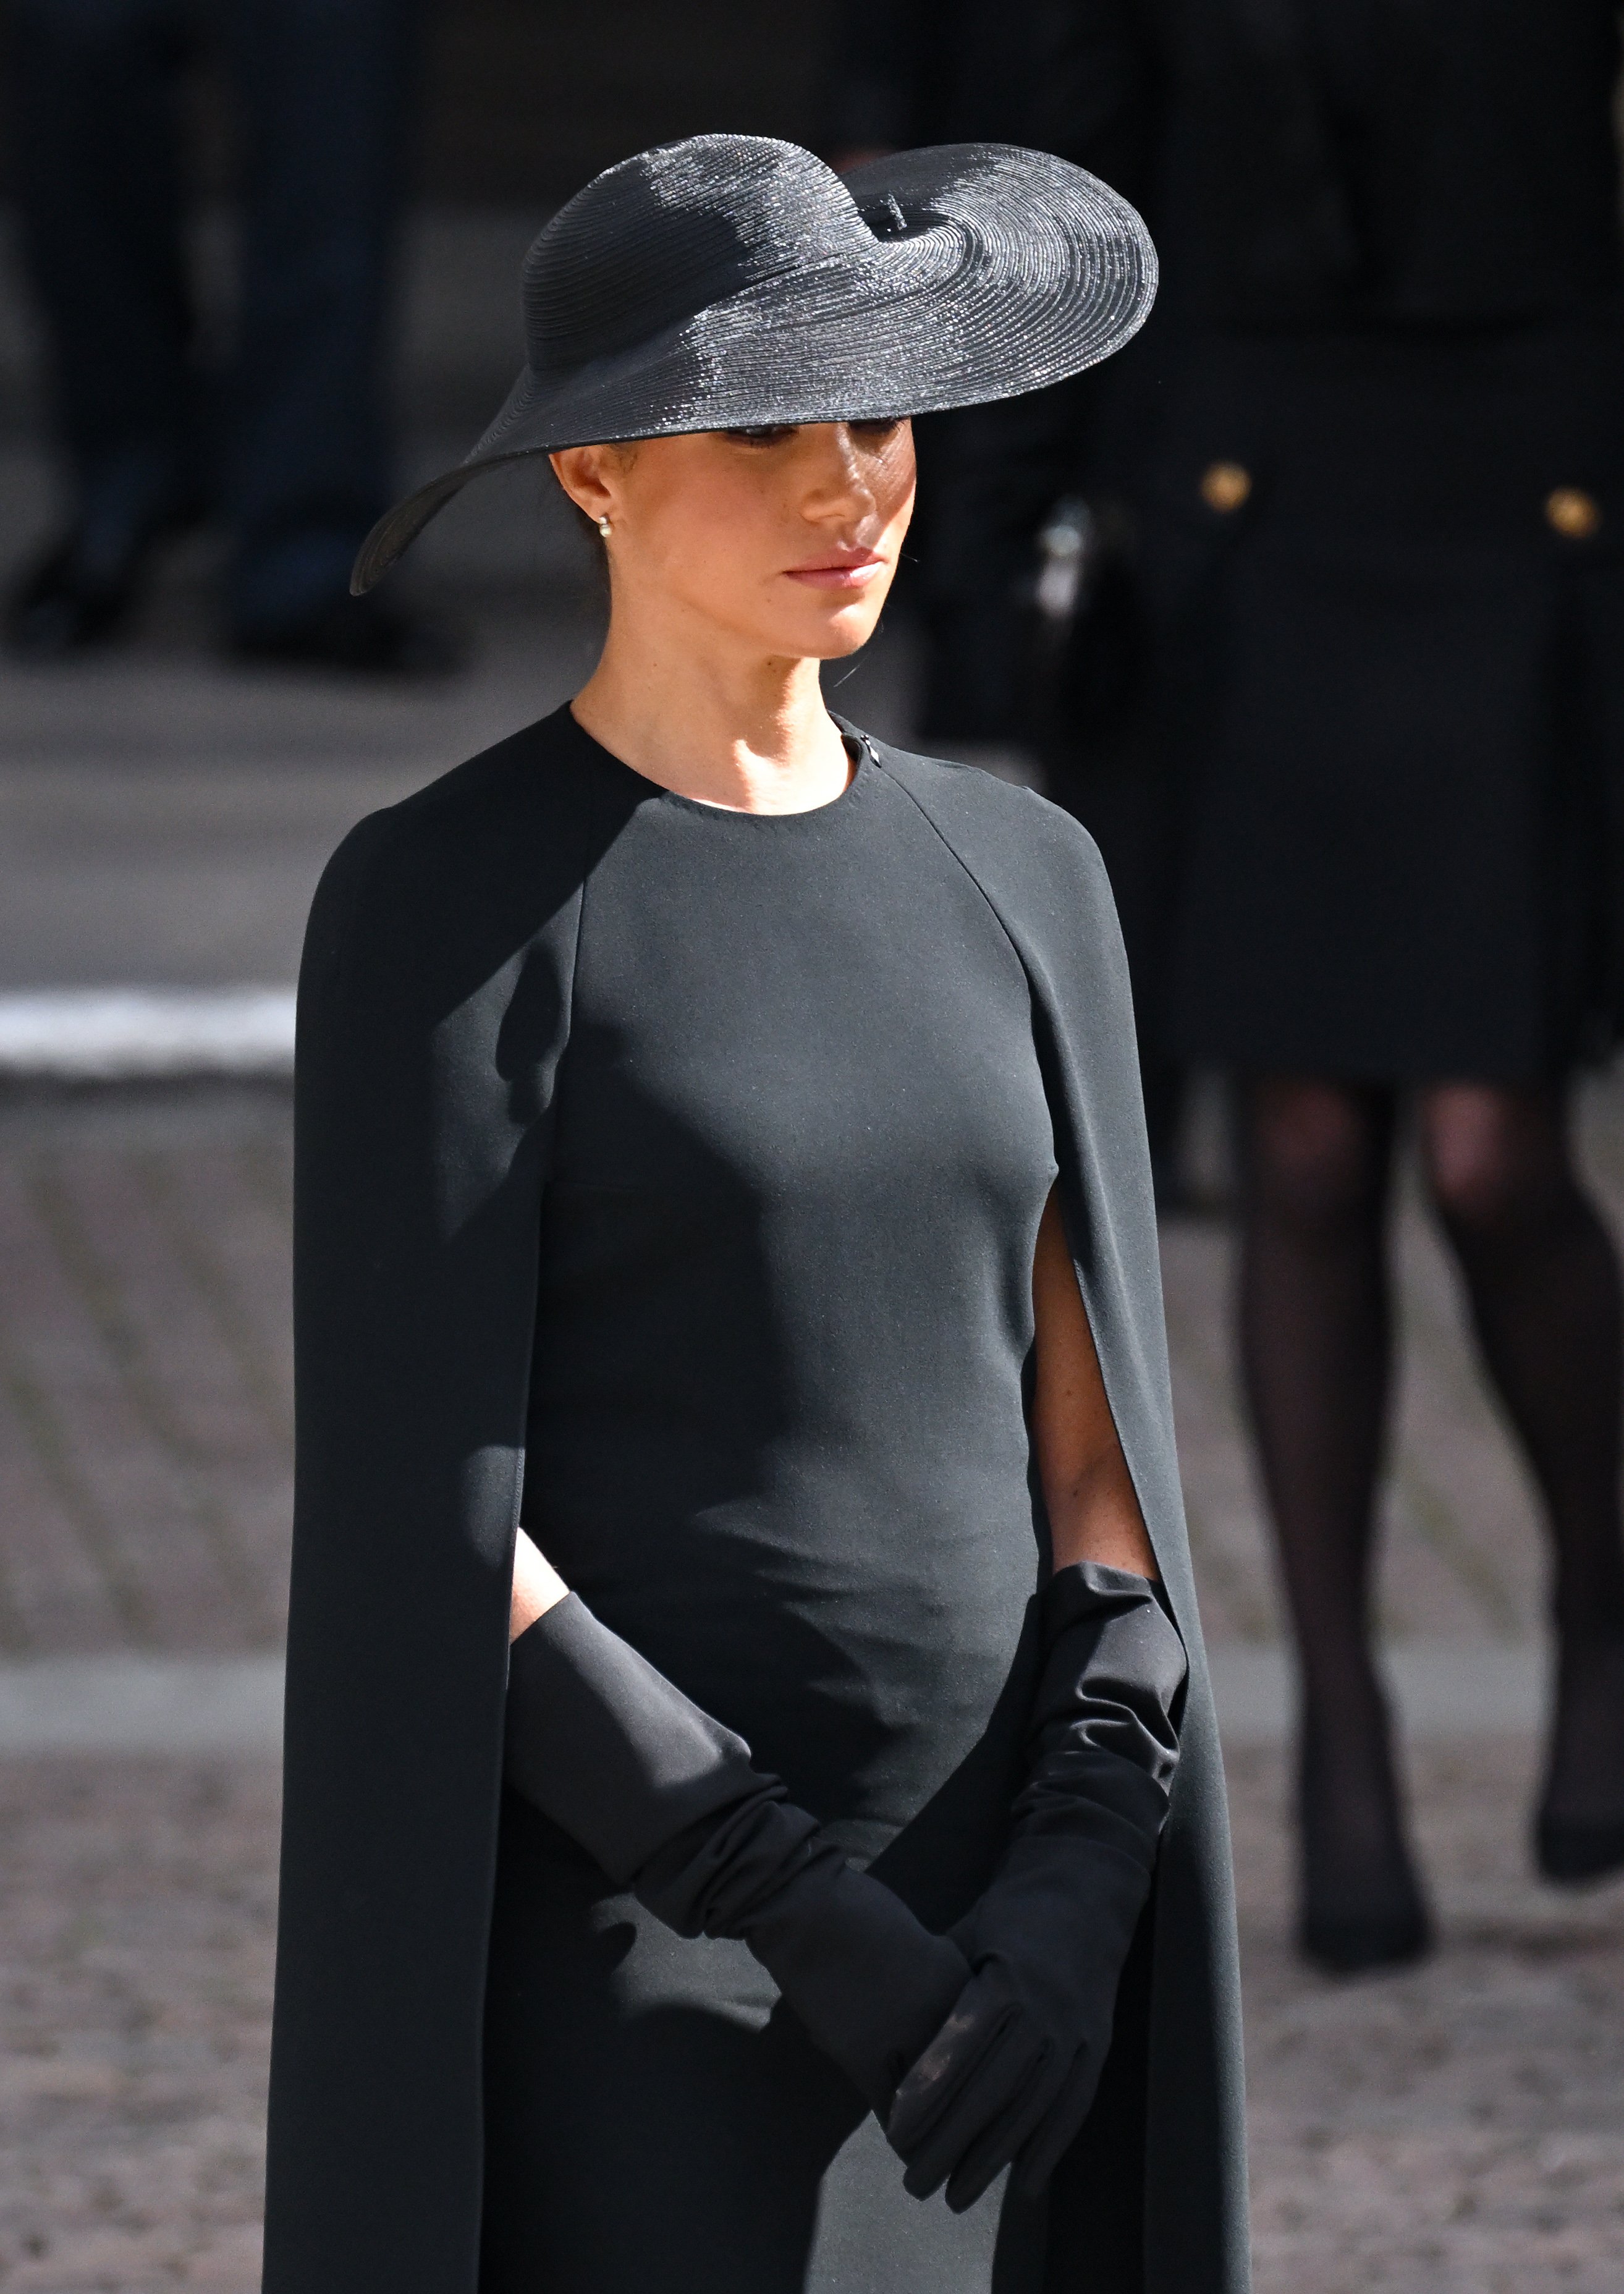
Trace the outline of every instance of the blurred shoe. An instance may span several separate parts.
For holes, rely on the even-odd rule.
[[[329,600],[315,610],[288,622],[239,629],[231,639],[231,651],[244,663],[386,678],[426,679],[450,675],[467,666],[467,648],[460,638],[443,624],[383,601],[370,593],[358,598],[345,595]]]
[[[5,639],[13,653],[41,662],[62,658],[110,641],[128,616],[157,542],[192,518],[178,516],[132,536],[118,549],[88,549],[82,531],[69,532],[32,566],[7,600],[4,617]]]
[[[1535,1823],[1536,1858],[1540,1874],[1553,1882],[1570,1884],[1594,1881],[1624,1869],[1624,1638],[1607,1633],[1580,1642],[1564,1636],[1559,1661],[1556,1702],[1546,1784]]]
[[[1298,1940],[1302,1955],[1328,1973],[1351,1974],[1412,1964],[1429,1954],[1433,1943],[1433,1924],[1412,1875],[1406,1875],[1409,1883],[1385,1902],[1354,1904],[1344,1899],[1330,1903],[1306,1895],[1300,1916]]]
[[[1344,1724],[1330,1741],[1305,1747],[1302,1761],[1299,1814],[1303,1882],[1297,1939],[1302,1955],[1328,1973],[1352,1974],[1409,1964],[1426,1955],[1434,1941],[1432,1923],[1407,1846],[1399,1792],[1384,1729],[1355,1731]]]
[[[1624,1869],[1624,1818],[1599,1824],[1558,1818],[1541,1810],[1536,1823],[1537,1862],[1543,1877],[1558,1883],[1572,1884],[1598,1880]]]
[[[113,639],[128,614],[159,544],[200,523],[207,508],[199,490],[177,482],[166,456],[134,448],[102,468],[87,487],[74,522],[28,570],[5,602],[4,622],[6,642],[16,654],[39,662],[64,658]]]

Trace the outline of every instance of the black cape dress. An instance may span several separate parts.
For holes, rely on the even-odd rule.
[[[671,797],[607,755],[563,711],[353,833],[317,894],[301,986],[296,1255],[299,1463],[288,1675],[286,1816],[267,2207],[267,2294],[1239,2294],[1246,2275],[1236,1972],[1222,1783],[1180,1508],[1149,1195],[1121,950],[1097,858],[1076,826],[1028,793],[864,742],[846,793],[810,814],[743,817]],[[671,1937],[500,1785],[508,1580],[520,1513],[593,1607],[722,1720],[935,1926],[952,1921],[991,1871],[1017,1778],[1046,1538],[1026,1432],[1035,1226],[1055,1175],[1107,1387],[1192,1667],[1181,1766],[1153,1899],[1131,1960],[1099,2106],[1039,2207],[989,2197],[963,2218],[908,2199],[881,2132],[740,1947]]]

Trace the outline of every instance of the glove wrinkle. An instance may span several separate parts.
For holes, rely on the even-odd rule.
[[[1117,1982],[1149,1891],[1178,1753],[1177,1721],[1187,1670],[1184,1648],[1157,1588],[1130,1573],[1084,1563],[1057,1572],[1044,1592],[1044,1653],[1027,1740],[1028,1776],[1012,1807],[1011,1835],[998,1871],[970,1912],[951,1932],[975,1972],[947,2024],[899,2087],[887,2135],[907,2164],[906,2187],[921,2195],[945,2184],[948,2206],[962,2212],[1013,2162],[1020,2191],[1037,2196],[1088,2115],[1110,2040]]]
[[[706,1714],[572,1594],[540,1617],[510,1647],[505,1757],[506,1780],[585,1847],[613,1881],[623,1885],[672,1835],[755,1794],[788,1800],[782,1783],[754,1771],[743,1740]]]
[[[510,1649],[506,1761],[507,1782],[589,1850],[611,1879],[682,1937],[743,1940],[810,2035],[883,2117],[900,2078],[938,2030],[970,1975],[968,1959],[953,1941],[930,1932],[886,1884],[853,1867],[838,1843],[808,1812],[792,1804],[783,1781],[754,1769],[745,1741],[710,1718],[571,1594],[526,1629]]]
[[[688,1826],[654,1852],[635,1873],[632,1887],[639,1900],[680,1935],[737,1939],[780,1891],[808,1873],[816,1862],[845,1859],[808,1813],[789,1804],[783,1786],[768,1778],[768,1788],[755,1792],[715,1819],[706,1818]]]

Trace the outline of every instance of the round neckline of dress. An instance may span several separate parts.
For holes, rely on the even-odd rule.
[[[863,793],[880,772],[871,744],[864,736],[838,727],[843,744],[854,761],[854,768],[843,790],[824,803],[789,812],[758,812],[717,805],[672,791],[605,749],[570,712],[570,720],[580,736],[621,776],[635,783],[643,797],[710,822],[741,825],[746,834],[767,830],[791,830],[825,821],[861,802]]]

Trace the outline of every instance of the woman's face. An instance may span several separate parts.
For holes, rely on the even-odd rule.
[[[829,659],[851,654],[870,638],[890,586],[914,500],[915,471],[911,425],[896,421],[823,423],[717,432],[569,450],[551,458],[564,491],[595,520],[606,516],[612,529],[606,543],[615,608],[661,606],[716,625],[766,656]]]

